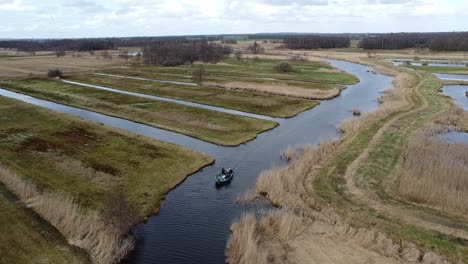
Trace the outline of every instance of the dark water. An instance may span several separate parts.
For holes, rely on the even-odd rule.
[[[61,105],[0,89],[0,95],[6,96],[110,126],[127,130],[135,133],[188,147],[215,157],[216,163],[191,176],[177,188],[169,193],[158,215],[149,218],[147,223],[137,226],[134,231],[137,241],[136,248],[125,262],[132,263],[225,263],[224,250],[230,234],[229,227],[234,220],[247,210],[255,210],[264,206],[246,208],[236,204],[235,199],[251,187],[260,172],[275,165],[285,165],[279,158],[280,152],[289,146],[316,144],[322,140],[338,137],[336,126],[346,118],[353,118],[350,109],[358,108],[365,112],[375,109],[378,105],[375,100],[383,90],[391,86],[391,77],[366,72],[371,69],[361,65],[339,61],[330,61],[333,66],[356,75],[361,81],[347,88],[339,97],[323,102],[318,106],[291,119],[279,119],[280,126],[270,131],[260,134],[257,139],[237,147],[221,147],[182,135],[117,118],[111,117],[85,110]],[[220,188],[214,187],[214,175],[220,171],[221,167],[234,167],[236,175],[230,185]]]
[[[433,73],[433,75],[440,79],[445,80],[465,81],[468,81],[468,75],[458,74],[447,74],[437,73]]]
[[[468,145],[468,133],[464,132],[452,131],[448,132],[447,132],[442,135],[442,138],[450,142],[455,143],[467,143]]]
[[[464,109],[468,111],[468,96],[467,98],[466,93],[468,90],[468,86],[460,85],[447,85],[443,87],[443,94],[444,94],[452,98],[457,105]]]
[[[149,218],[148,222],[137,227],[135,231],[137,243],[136,248],[128,258],[127,263],[225,263],[225,247],[230,234],[229,227],[247,208],[235,204],[235,199],[251,187],[260,172],[275,165],[284,165],[279,157],[281,151],[289,146],[316,144],[322,140],[339,136],[335,128],[342,120],[353,117],[349,110],[353,108],[359,108],[365,112],[377,108],[375,99],[379,97],[379,93],[391,85],[391,78],[366,72],[370,68],[360,65],[338,61],[331,61],[332,65],[355,75],[362,81],[344,90],[341,96],[328,101],[323,101],[320,105],[293,118],[283,120],[280,126],[271,131],[262,134],[255,140],[235,148],[215,147],[210,154],[217,159],[215,164],[190,177],[177,188],[169,193],[158,215]],[[214,185],[214,176],[223,167],[234,167],[236,175],[229,186],[217,189]]]

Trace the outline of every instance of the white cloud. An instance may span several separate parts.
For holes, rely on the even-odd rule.
[[[129,0],[44,0],[40,1],[28,0],[0,0],[0,21],[2,37],[88,37],[111,36],[165,35],[276,32],[374,32],[403,31],[448,31],[468,28],[468,21],[466,14],[468,10],[468,3],[464,0],[288,0],[141,0],[137,1]]]

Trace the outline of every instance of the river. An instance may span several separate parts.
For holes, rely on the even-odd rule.
[[[280,159],[280,152],[289,146],[315,145],[321,141],[340,136],[335,127],[344,120],[352,117],[351,108],[358,108],[364,112],[376,109],[378,105],[376,100],[385,89],[391,87],[392,78],[371,72],[369,67],[348,62],[331,60],[332,66],[355,75],[359,78],[360,82],[350,86],[334,99],[322,101],[321,104],[292,118],[284,119],[275,119],[281,124],[274,129],[260,134],[256,139],[236,147],[222,147],[182,135],[126,120],[107,116],[89,111],[59,104],[0,89],[0,95],[6,96],[51,109],[63,113],[74,115],[88,120],[123,129],[142,135],[187,147],[208,154],[216,159],[215,164],[205,168],[192,176],[168,194],[158,214],[149,218],[147,222],[139,225],[134,229],[136,240],[136,248],[124,262],[129,263],[225,263],[225,247],[230,234],[230,225],[244,212],[250,210],[254,211],[264,207],[260,205],[247,207],[236,204],[236,198],[251,188],[260,172],[273,166],[282,166],[286,164]],[[214,186],[214,177],[223,167],[231,167],[235,169],[235,177],[229,185],[219,188]]]

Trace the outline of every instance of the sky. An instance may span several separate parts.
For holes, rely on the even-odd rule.
[[[0,39],[9,38],[59,38],[149,36],[190,35],[261,33],[281,32],[326,33],[407,32],[468,31],[468,0],[248,0],[99,0],[0,0]]]

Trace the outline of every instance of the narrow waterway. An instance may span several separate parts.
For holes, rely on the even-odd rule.
[[[69,80],[62,80],[63,82],[75,85],[91,88],[109,91],[140,97],[156,100],[175,103],[195,107],[203,108],[209,110],[221,112],[231,114],[238,115],[255,118],[269,120],[273,121],[280,122],[281,119],[257,114],[251,113],[230,109],[208,105],[186,101],[175,99],[151,95],[128,91],[107,87]]]
[[[147,223],[139,225],[134,231],[136,236],[136,248],[125,262],[130,263],[225,263],[225,247],[230,234],[229,228],[232,222],[247,210],[255,210],[255,208],[247,208],[237,205],[235,201],[238,196],[250,189],[259,173],[275,165],[280,166],[285,164],[280,160],[280,152],[289,146],[316,144],[322,140],[338,137],[336,127],[342,120],[353,117],[349,110],[355,107],[365,111],[374,110],[378,105],[376,101],[382,91],[391,86],[391,78],[369,72],[370,68],[361,65],[339,61],[330,61],[333,66],[353,74],[359,78],[360,82],[347,88],[340,96],[332,100],[324,101],[318,106],[293,118],[283,120],[280,126],[270,131],[260,134],[257,139],[235,148],[217,147],[213,156],[216,160],[215,164],[190,177],[177,188],[169,193],[158,215],[149,218]],[[229,186],[217,189],[214,185],[214,176],[223,167],[235,167],[235,177]]]
[[[466,92],[468,92],[468,86],[462,85],[445,85],[442,90],[444,94],[452,98],[455,103],[466,111],[468,111],[468,97],[466,96]]]
[[[468,81],[468,75],[456,74],[449,74],[437,73],[433,73],[433,75],[440,79],[445,80],[463,81]]]
[[[134,231],[136,238],[136,248],[125,262],[132,263],[224,263],[224,250],[230,234],[229,227],[234,220],[247,210],[257,210],[253,207],[247,208],[236,204],[235,199],[251,187],[260,172],[275,165],[280,166],[285,164],[280,160],[280,152],[289,146],[298,146],[310,144],[316,144],[322,140],[339,137],[335,127],[346,118],[352,118],[351,108],[358,108],[365,112],[377,108],[378,104],[376,100],[382,91],[391,86],[391,77],[371,73],[369,67],[341,61],[330,61],[333,66],[357,76],[360,82],[345,89],[339,97],[325,101],[316,107],[289,119],[280,119],[280,126],[270,131],[260,134],[257,139],[236,147],[221,147],[189,137],[137,123],[47,101],[0,89],[0,95],[16,99],[63,113],[74,115],[88,120],[123,129],[142,135],[187,147],[207,154],[215,158],[216,163],[191,176],[177,188],[169,193],[158,215],[150,217],[147,222],[136,227]],[[235,169],[235,176],[230,185],[220,188],[214,187],[214,175],[220,171],[221,167],[231,167]]]

